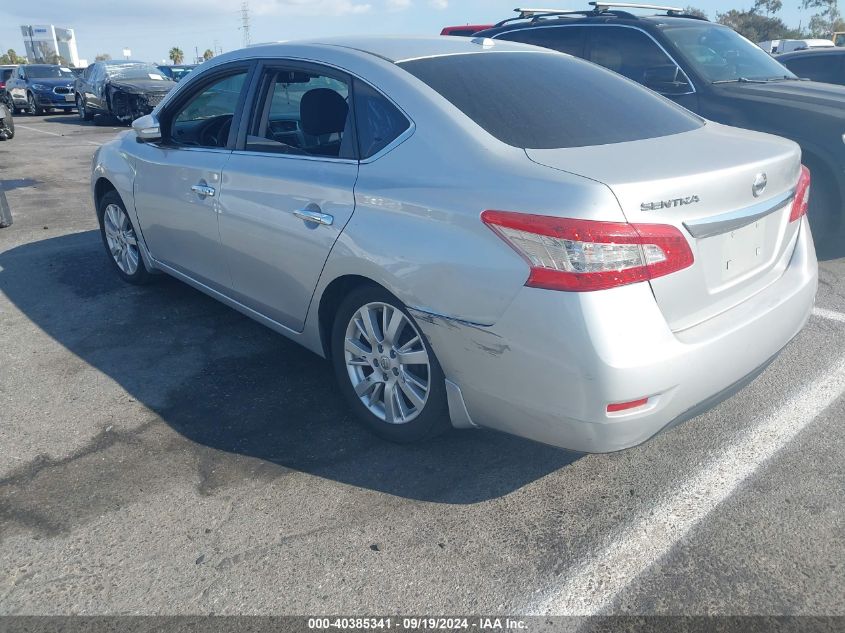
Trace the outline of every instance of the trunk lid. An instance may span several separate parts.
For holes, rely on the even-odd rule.
[[[687,329],[734,307],[776,281],[786,269],[797,238],[800,222],[789,223],[794,188],[800,174],[800,149],[792,141],[708,122],[704,127],[682,134],[610,145],[552,150],[525,150],[530,159],[545,166],[591,178],[608,186],[614,193],[629,223],[668,224],[676,227],[687,237],[695,257],[691,267],[650,281],[657,303],[673,331]]]

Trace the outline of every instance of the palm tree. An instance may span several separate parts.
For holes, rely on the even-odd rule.
[[[182,50],[177,47],[172,47],[169,52],[169,57],[174,65],[182,63],[184,58],[184,54]]]
[[[214,56],[214,52],[210,49],[206,49],[202,56],[202,57],[204,61],[208,61],[210,59]]]

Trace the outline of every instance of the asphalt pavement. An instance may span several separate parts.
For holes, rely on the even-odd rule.
[[[18,116],[17,137],[0,145],[0,186],[15,223],[0,231],[0,614],[370,614],[527,613],[737,615],[845,615],[845,239],[823,245],[817,311],[805,329],[762,376],[726,403],[640,447],[609,455],[581,455],[486,431],[456,431],[418,446],[394,446],[373,437],[356,424],[340,397],[327,362],[175,280],[164,278],[144,288],[125,286],[107,264],[89,193],[90,161],[95,148],[121,132],[121,128],[82,123],[73,115]]]

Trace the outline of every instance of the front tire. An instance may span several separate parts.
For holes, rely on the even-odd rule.
[[[383,288],[368,285],[357,288],[346,297],[338,308],[332,330],[331,360],[340,389],[355,415],[366,427],[384,439],[399,443],[410,443],[434,436],[448,429],[449,421],[444,374],[431,347],[405,306]]]
[[[100,227],[101,237],[110,261],[118,274],[125,282],[141,286],[151,280],[151,276],[144,263],[138,242],[138,238],[123,202],[116,191],[108,191],[99,202],[97,211]]]
[[[76,100],[76,105],[79,118],[83,121],[89,121],[93,118],[93,114],[90,113],[87,108],[84,99],[79,95],[77,95]]]
[[[27,96],[27,113],[31,115],[41,115],[44,113],[44,109],[38,105],[33,95],[30,92]]]

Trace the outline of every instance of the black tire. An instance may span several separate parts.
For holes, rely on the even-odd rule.
[[[11,140],[15,134],[15,126],[13,116],[11,110],[5,106],[0,105],[0,141]]]
[[[366,427],[381,438],[397,443],[410,443],[433,437],[449,429],[450,425],[444,375],[434,352],[416,322],[401,302],[383,288],[373,285],[365,285],[352,290],[343,300],[337,310],[331,333],[331,360],[339,387],[356,418]],[[358,309],[371,303],[383,303],[402,312],[407,320],[420,334],[421,340],[429,359],[428,372],[429,393],[424,405],[415,418],[405,423],[391,424],[381,419],[367,408],[355,392],[347,368],[344,352],[347,328]]]
[[[83,121],[89,121],[93,118],[93,114],[89,111],[85,103],[84,98],[77,94],[76,101],[76,105],[79,118]]]
[[[121,269],[111,251],[106,234],[105,222],[104,217],[108,206],[113,204],[118,206],[126,216],[130,224],[136,240],[140,239],[139,234],[132,223],[131,217],[118,193],[113,190],[104,194],[97,204],[97,212],[100,228],[101,237],[107,257],[115,271],[125,282],[136,285],[142,285],[151,281],[153,277],[147,269],[139,250],[137,268],[131,275]]]
[[[843,212],[837,191],[836,182],[826,167],[813,160],[809,160],[806,164],[811,173],[811,186],[808,213],[808,219],[814,239],[818,244],[823,244],[832,239],[837,235],[841,226],[841,220]]]
[[[33,115],[41,115],[44,113],[44,109],[38,105],[32,93],[28,93],[27,98],[27,110],[28,114]]]

